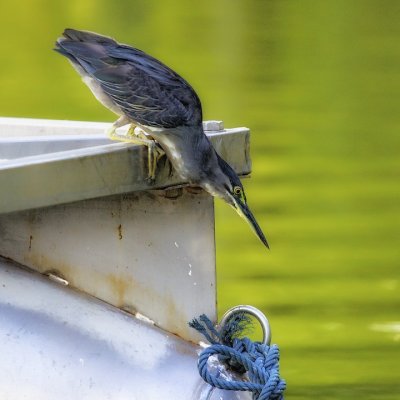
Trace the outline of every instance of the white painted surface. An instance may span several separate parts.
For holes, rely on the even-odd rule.
[[[110,124],[102,123],[0,118],[0,213],[12,212],[128,192],[164,188],[186,184],[173,170],[171,176],[169,167],[161,160],[158,165],[155,182],[151,185],[147,179],[147,151],[144,147],[131,144],[113,142],[106,137],[105,130]],[[251,167],[249,153],[249,131],[244,127],[215,132],[207,132],[219,154],[229,162],[239,174],[249,174]]]
[[[152,400],[156,399],[195,400],[216,399],[220,400],[251,399],[248,394],[214,390],[201,379],[197,370],[197,352],[199,348],[102,302],[64,286],[52,282],[36,273],[21,269],[15,264],[0,258],[0,367],[0,398],[10,400],[52,400],[56,399],[93,400]]]

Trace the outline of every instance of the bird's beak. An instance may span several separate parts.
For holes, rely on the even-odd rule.
[[[246,203],[242,202],[242,201],[237,199],[232,196],[234,203],[234,207],[237,212],[250,226],[252,230],[256,235],[269,250],[269,245],[267,240],[256,220]]]

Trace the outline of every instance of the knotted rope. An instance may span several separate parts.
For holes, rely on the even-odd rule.
[[[213,325],[211,321],[204,315],[191,321],[189,325],[198,331],[212,344],[202,351],[198,360],[198,369],[201,376],[205,381],[214,387],[227,390],[242,391],[248,391],[253,392],[253,400],[283,400],[283,392],[286,387],[286,383],[279,375],[279,350],[277,345],[270,345],[252,341],[247,338],[237,337],[246,330],[250,322],[250,318],[244,314],[237,314],[218,330]],[[218,356],[219,361],[226,364],[235,372],[246,373],[243,380],[227,380],[218,376],[211,374],[208,367],[208,359],[214,355]]]

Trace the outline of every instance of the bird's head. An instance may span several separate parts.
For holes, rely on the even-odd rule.
[[[222,158],[218,156],[218,163],[220,168],[212,174],[204,185],[205,189],[213,195],[222,199],[227,203],[234,208],[237,213],[249,224],[252,230],[265,246],[269,249],[269,245],[267,240],[251,211],[248,206],[244,189],[239,177],[229,164],[225,162]]]

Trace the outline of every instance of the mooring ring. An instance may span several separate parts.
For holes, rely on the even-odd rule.
[[[263,332],[263,336],[262,343],[270,346],[271,338],[271,330],[269,322],[266,316],[258,309],[252,306],[248,305],[238,305],[228,310],[223,316],[219,324],[222,328],[232,317],[234,315],[238,313],[242,313],[249,314],[255,317],[259,322],[261,326]]]

